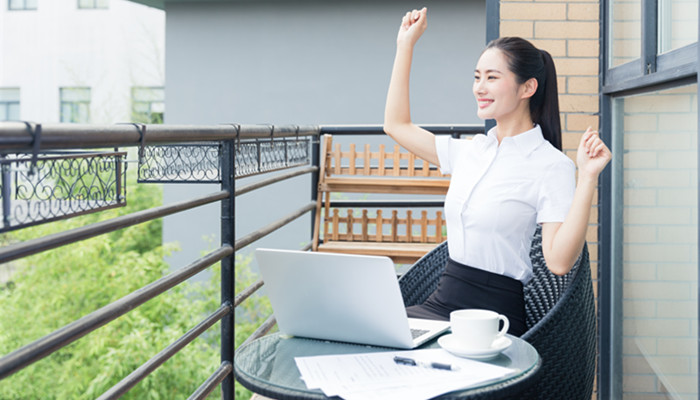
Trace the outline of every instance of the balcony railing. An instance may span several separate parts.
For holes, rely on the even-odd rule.
[[[117,149],[137,149],[139,182],[180,183],[220,183],[220,189],[209,194],[124,215],[90,225],[6,246],[0,249],[0,264],[212,203],[221,203],[220,231],[221,243],[217,249],[181,268],[59,329],[0,358],[0,380],[5,378],[55,352],[219,262],[221,266],[221,301],[218,309],[100,396],[100,400],[119,398],[195,339],[220,321],[221,364],[212,366],[213,373],[191,394],[190,399],[203,399],[220,384],[223,399],[232,399],[234,395],[232,365],[234,354],[234,310],[265,284],[261,279],[239,293],[234,293],[234,256],[236,252],[314,210],[319,160],[318,138],[323,132],[338,135],[374,135],[383,134],[380,126],[221,125],[195,126],[124,124],[116,125],[32,124],[7,122],[0,124],[0,157],[2,213],[0,232],[18,229],[124,205],[127,200],[125,173],[128,153]],[[237,196],[301,175],[312,175],[310,201],[274,222],[242,236],[234,233],[235,204]],[[459,135],[483,132],[483,126],[427,126],[434,133]],[[276,323],[271,314],[246,341],[265,335]],[[253,175],[266,175],[252,184],[235,186],[235,180]]]

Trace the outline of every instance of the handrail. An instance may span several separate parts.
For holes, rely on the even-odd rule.
[[[318,140],[312,140],[321,134],[352,135],[385,134],[381,125],[320,126],[314,125],[160,125],[128,124],[104,125],[8,122],[0,122],[0,155],[18,153],[24,161],[30,154],[35,164],[37,154],[55,150],[77,150],[125,147],[143,148],[147,146],[204,147],[218,151],[219,162],[221,190],[207,195],[150,209],[0,248],[0,263],[9,261],[211,203],[221,202],[221,247],[205,256],[51,333],[0,358],[0,380],[63,347],[179,284],[217,262],[221,262],[221,307],[101,395],[100,399],[117,399],[185,346],[217,322],[221,324],[221,365],[191,394],[190,399],[203,399],[220,384],[224,400],[233,399],[233,310],[263,286],[261,278],[238,294],[234,293],[233,255],[238,250],[275,231],[315,209],[315,186],[319,169]],[[306,174],[311,174],[311,201],[285,216],[249,234],[237,237],[234,232],[234,205],[236,197],[272,184]],[[259,164],[262,149],[276,150],[266,143],[283,142],[285,159],[281,163],[276,159],[248,174],[248,164],[238,164],[256,156],[249,146],[256,146]],[[423,127],[437,134],[449,134],[455,137],[483,132],[482,126],[456,125],[428,125]],[[243,170],[242,176],[271,172],[283,169],[290,170],[235,189],[234,178]],[[269,332],[276,324],[275,315],[270,315],[245,342],[250,341]],[[313,151],[302,156],[289,150],[293,161],[287,162],[287,147],[294,150],[308,145]],[[422,200],[411,204],[440,206],[438,201]],[[141,167],[143,152],[139,152],[139,163]],[[294,137],[308,140],[294,142]]]
[[[130,389],[191,342],[226,315],[233,311],[230,303],[224,303],[217,310],[170,345],[149,360],[122,380],[100,396],[97,400],[110,400],[117,399],[123,395]]]
[[[311,167],[307,167],[292,171],[282,174],[266,179],[246,185],[235,190],[235,197],[258,189],[264,187],[268,186],[272,184],[280,182],[287,179],[318,171],[319,168],[313,166]]]
[[[41,150],[100,148],[122,146],[157,145],[179,143],[192,143],[229,140],[286,138],[318,135],[319,127],[311,125],[240,125],[236,124],[216,125],[164,125],[126,124],[106,125],[49,123],[41,125]],[[34,137],[24,122],[0,122],[0,153],[17,152],[32,152]]]
[[[220,366],[187,400],[200,400],[204,399],[212,392],[214,388],[222,382],[226,377],[230,375],[233,369],[231,362],[225,360]]]
[[[315,207],[315,202],[311,202],[284,217],[264,227],[241,238],[235,241],[234,250],[239,250],[244,247],[273,232],[303,215],[308,212],[312,211]]]
[[[89,314],[5,356],[0,359],[0,380],[25,367],[43,358],[133,309],[138,306],[193,276],[223,258],[232,255],[233,249],[229,246],[224,246],[212,252],[189,265],[125,296],[120,299]]]
[[[119,217],[47,236],[9,245],[0,249],[0,263],[6,262],[86,239],[127,227],[145,222],[221,200],[228,197],[229,193],[225,191],[221,191],[196,198],[137,212]]]

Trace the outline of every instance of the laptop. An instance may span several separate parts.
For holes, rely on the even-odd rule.
[[[389,257],[257,248],[255,255],[264,283],[263,288],[268,296],[276,318],[279,330],[284,334],[303,337],[405,349],[415,348],[449,329],[449,322],[408,318],[406,312],[392,260]]]

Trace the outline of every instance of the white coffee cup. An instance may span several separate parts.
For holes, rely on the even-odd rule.
[[[456,342],[465,349],[486,349],[490,348],[495,340],[505,335],[509,327],[509,321],[507,317],[490,310],[472,309],[453,310],[450,314],[450,318],[451,330]],[[500,321],[503,321],[503,327],[499,330]]]

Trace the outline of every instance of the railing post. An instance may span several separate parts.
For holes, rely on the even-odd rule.
[[[316,171],[311,174],[311,201],[316,202],[318,198],[318,185],[319,181],[320,161],[320,141],[322,136],[323,135],[319,134],[318,139],[314,140],[313,135],[310,140],[311,144],[311,165],[314,166],[319,167]],[[315,215],[316,211],[314,208],[311,212],[311,239],[313,242],[313,238],[315,226]]]
[[[235,173],[234,169],[235,145],[233,140],[222,141],[221,150],[222,164],[221,188],[230,193],[229,198],[222,200],[221,217],[221,239],[222,245],[233,245],[235,238],[234,215],[235,207],[235,189],[234,181]],[[232,312],[222,318],[221,323],[221,363],[233,363],[234,345],[234,313]],[[233,305],[234,295],[234,268],[235,252],[221,261],[221,300],[222,304],[228,303]],[[234,380],[232,372],[221,383],[222,400],[234,400]]]
[[[11,203],[12,189],[12,184],[11,178],[10,165],[0,161],[0,168],[2,191],[2,202],[3,220],[3,224],[2,228],[8,228],[10,225]],[[0,154],[0,160],[4,160],[5,156]]]

